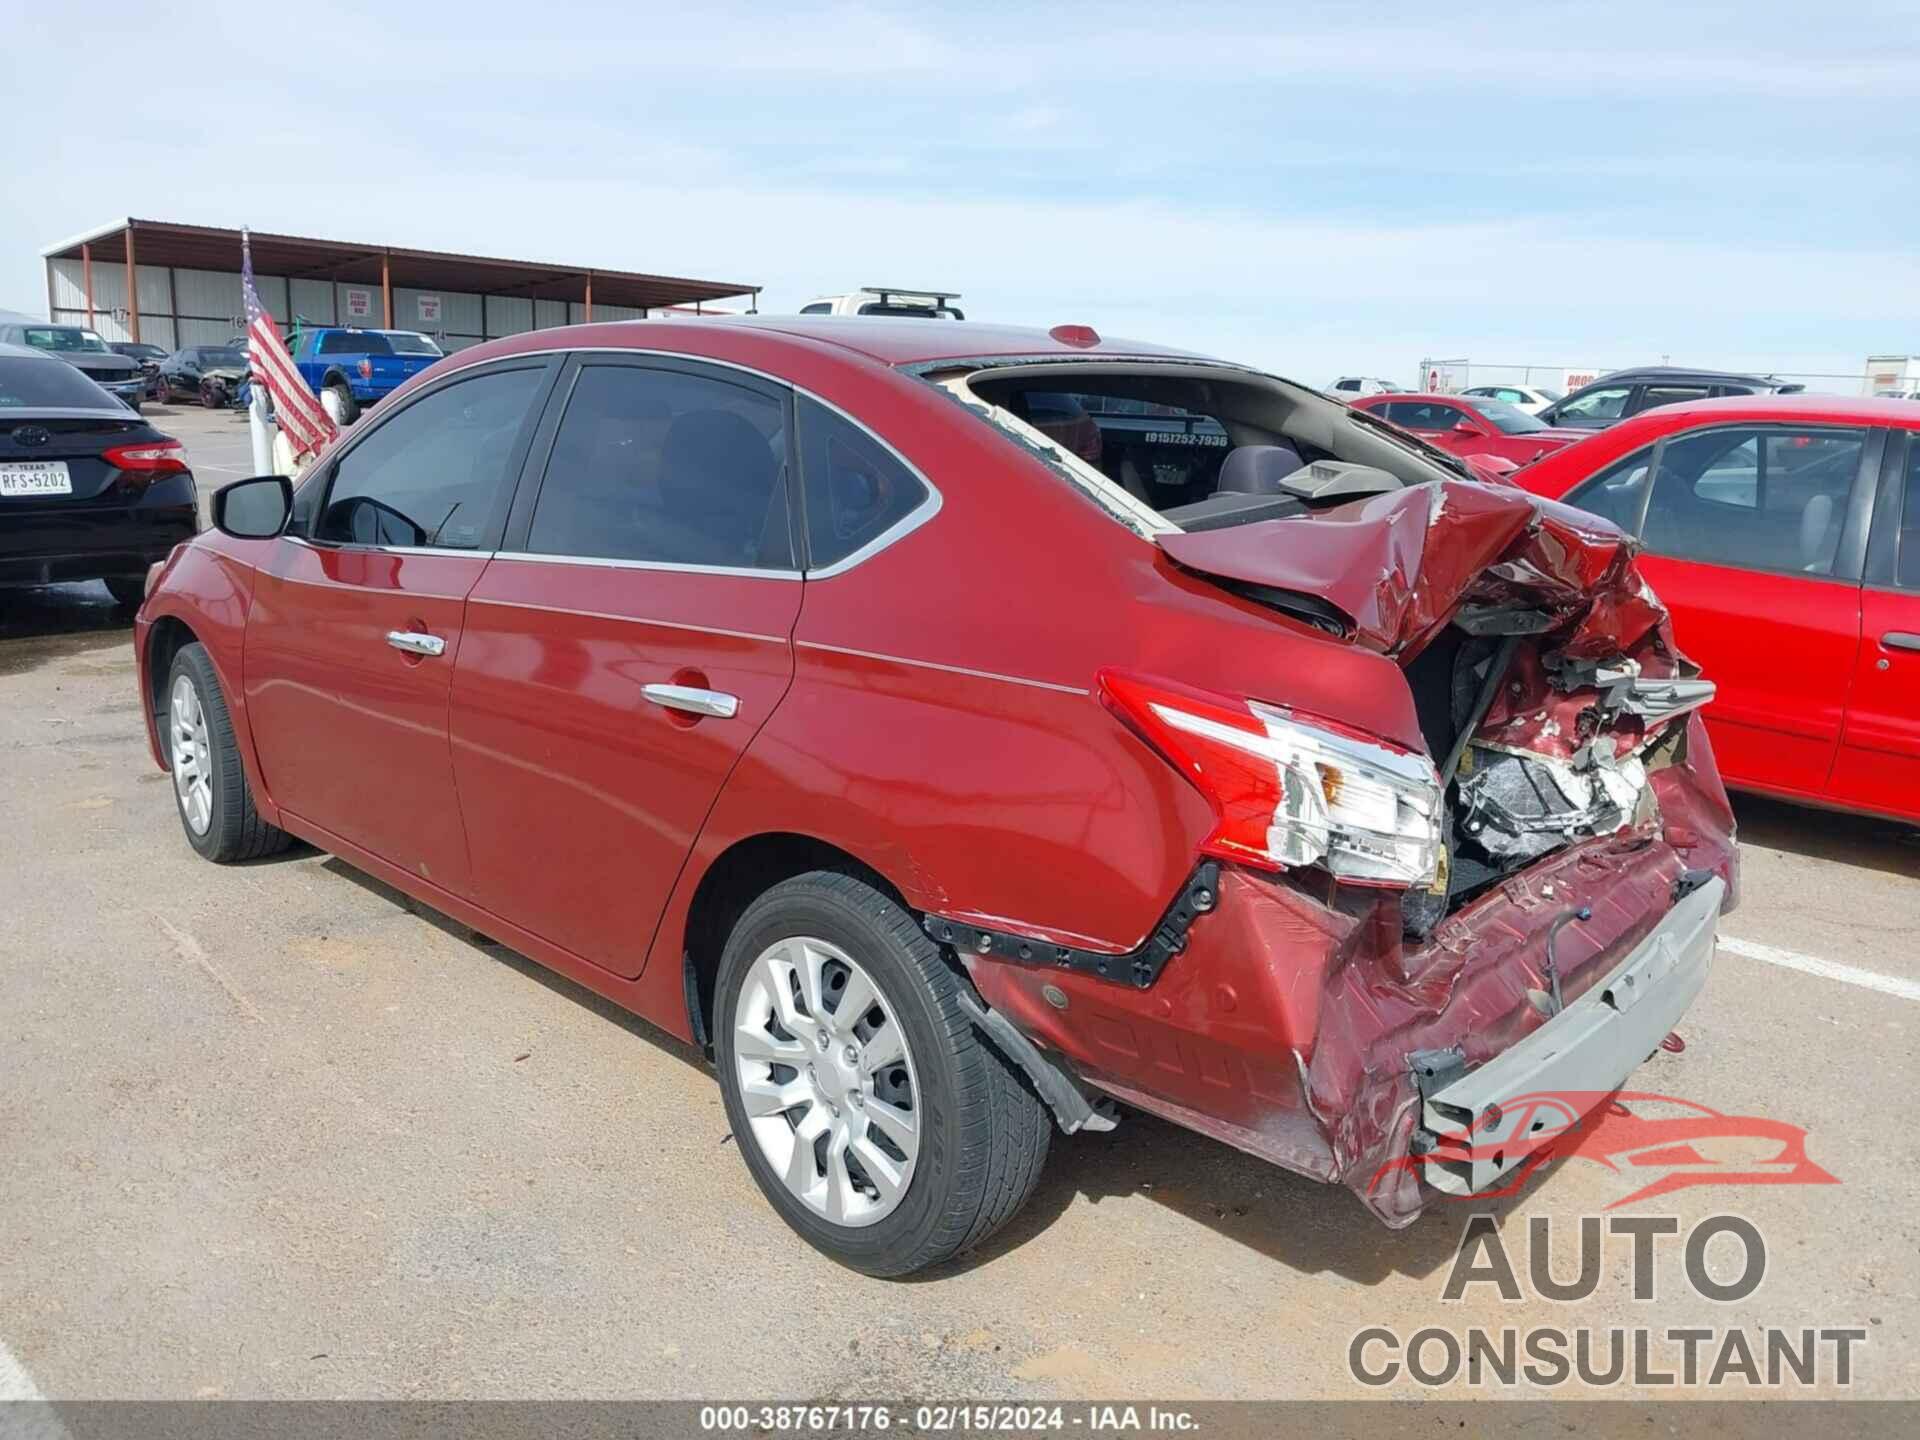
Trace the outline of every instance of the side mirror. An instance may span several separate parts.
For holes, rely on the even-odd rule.
[[[1483,432],[1480,427],[1470,420],[1462,419],[1452,427],[1455,434],[1466,436],[1480,436]]]
[[[221,531],[237,538],[252,539],[274,538],[282,533],[292,512],[292,485],[287,476],[269,475],[235,481],[215,492],[210,503],[213,524]]]

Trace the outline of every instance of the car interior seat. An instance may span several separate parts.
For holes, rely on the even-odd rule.
[[[1830,574],[1837,547],[1840,527],[1837,522],[1837,508],[1831,494],[1817,493],[1808,499],[1801,512],[1799,531],[1799,556],[1802,570],[1811,573]]]
[[[1283,493],[1281,482],[1306,464],[1297,448],[1288,441],[1275,444],[1237,446],[1230,451],[1221,465],[1216,493],[1275,495]]]

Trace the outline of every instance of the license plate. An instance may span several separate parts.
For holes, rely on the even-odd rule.
[[[20,497],[70,495],[73,491],[72,480],[65,461],[0,462],[0,496]]]

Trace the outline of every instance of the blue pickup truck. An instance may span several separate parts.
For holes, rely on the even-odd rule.
[[[291,349],[297,367],[337,424],[351,424],[361,409],[397,389],[405,381],[442,358],[443,352],[431,338],[414,332],[330,327],[301,329]]]

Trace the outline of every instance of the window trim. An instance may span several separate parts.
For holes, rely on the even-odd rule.
[[[1884,429],[1883,451],[1875,480],[1876,489],[1869,505],[1870,518],[1862,586],[1880,592],[1906,596],[1920,594],[1920,586],[1903,585],[1900,580],[1900,564],[1910,468],[1920,465],[1920,431],[1897,426]]]
[[[401,405],[369,414],[370,424],[356,425],[332,456],[295,490],[293,520],[286,534],[318,549],[380,553],[475,556],[496,554],[521,485],[528,450],[537,431],[536,421],[547,409],[558,368],[546,354],[530,362],[530,356],[513,355],[459,369],[408,395]],[[321,539],[312,533],[325,511],[339,468],[362,444],[422,401],[464,381],[523,369],[541,372],[545,378],[536,387],[507,463],[504,481],[506,504],[498,503],[482,535],[482,543],[471,548],[440,546],[385,546]]]

